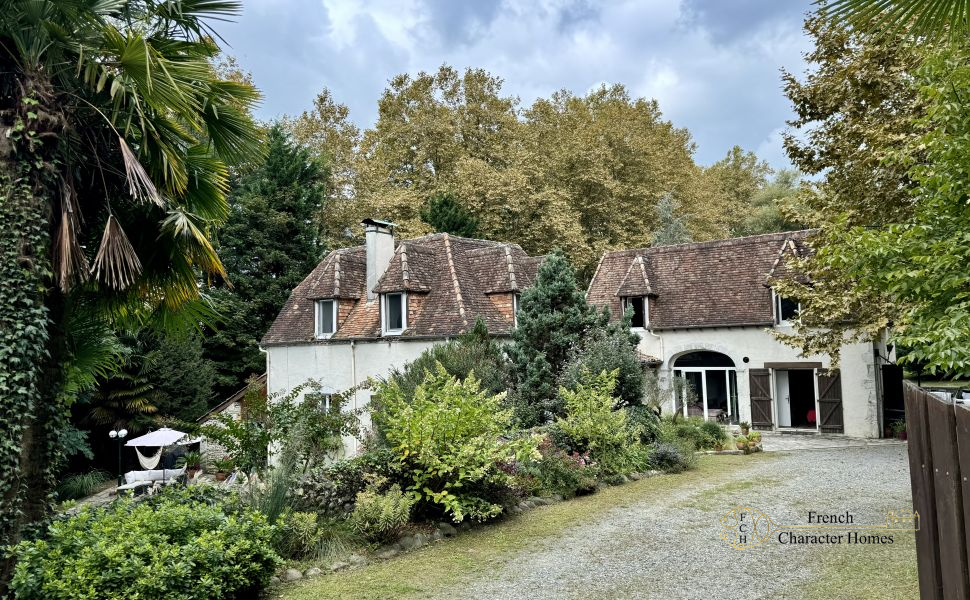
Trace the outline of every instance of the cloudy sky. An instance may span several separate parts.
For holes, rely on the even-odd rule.
[[[781,89],[779,68],[803,72],[802,54],[811,44],[801,31],[802,15],[811,8],[811,0],[540,0],[531,2],[508,0],[244,0],[244,14],[234,23],[218,27],[243,67],[251,72],[265,96],[258,116],[266,118],[305,111],[321,88],[328,87],[337,100],[349,106],[353,120],[364,127],[374,122],[378,97],[392,76],[402,72],[435,71],[443,62],[459,68],[479,66],[504,79],[504,92],[519,96],[524,104],[564,87],[580,95],[604,82],[625,84],[634,95],[658,99],[663,114],[677,126],[689,128],[697,144],[696,160],[705,165],[720,159],[734,143],[754,151],[778,168],[788,165],[779,140],[791,111]]]

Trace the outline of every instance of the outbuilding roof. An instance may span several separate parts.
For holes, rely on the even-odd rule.
[[[650,296],[649,321],[651,329],[665,329],[734,326],[766,326],[774,323],[769,279],[786,275],[785,258],[789,253],[800,257],[809,251],[804,241],[811,232],[806,230],[744,237],[722,240],[615,251],[604,254],[587,291],[587,299],[591,304],[609,307],[615,319],[621,314],[621,297]]]

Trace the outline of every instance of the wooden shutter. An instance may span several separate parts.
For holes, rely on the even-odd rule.
[[[818,398],[819,408],[818,421],[821,433],[844,433],[841,380],[840,373],[837,369],[829,373],[820,370],[818,376]]]
[[[754,428],[763,429],[771,429],[773,425],[772,412],[771,376],[769,369],[749,369],[751,416],[751,423]]]

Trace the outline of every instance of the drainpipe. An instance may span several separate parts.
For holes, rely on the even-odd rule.
[[[354,390],[354,410],[356,411],[358,407],[358,397],[357,380],[356,357],[356,340],[350,340],[351,358],[352,389]],[[355,441],[355,453],[358,448],[356,447],[359,442]]]

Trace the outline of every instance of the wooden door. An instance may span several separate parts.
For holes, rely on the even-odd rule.
[[[828,373],[820,369],[818,376],[818,394],[819,414],[817,415],[820,431],[824,433],[844,433],[841,380],[840,373],[837,369]]]
[[[751,406],[751,421],[752,427],[760,429],[771,429],[773,425],[772,414],[772,398],[770,369],[749,369],[750,394]]]

